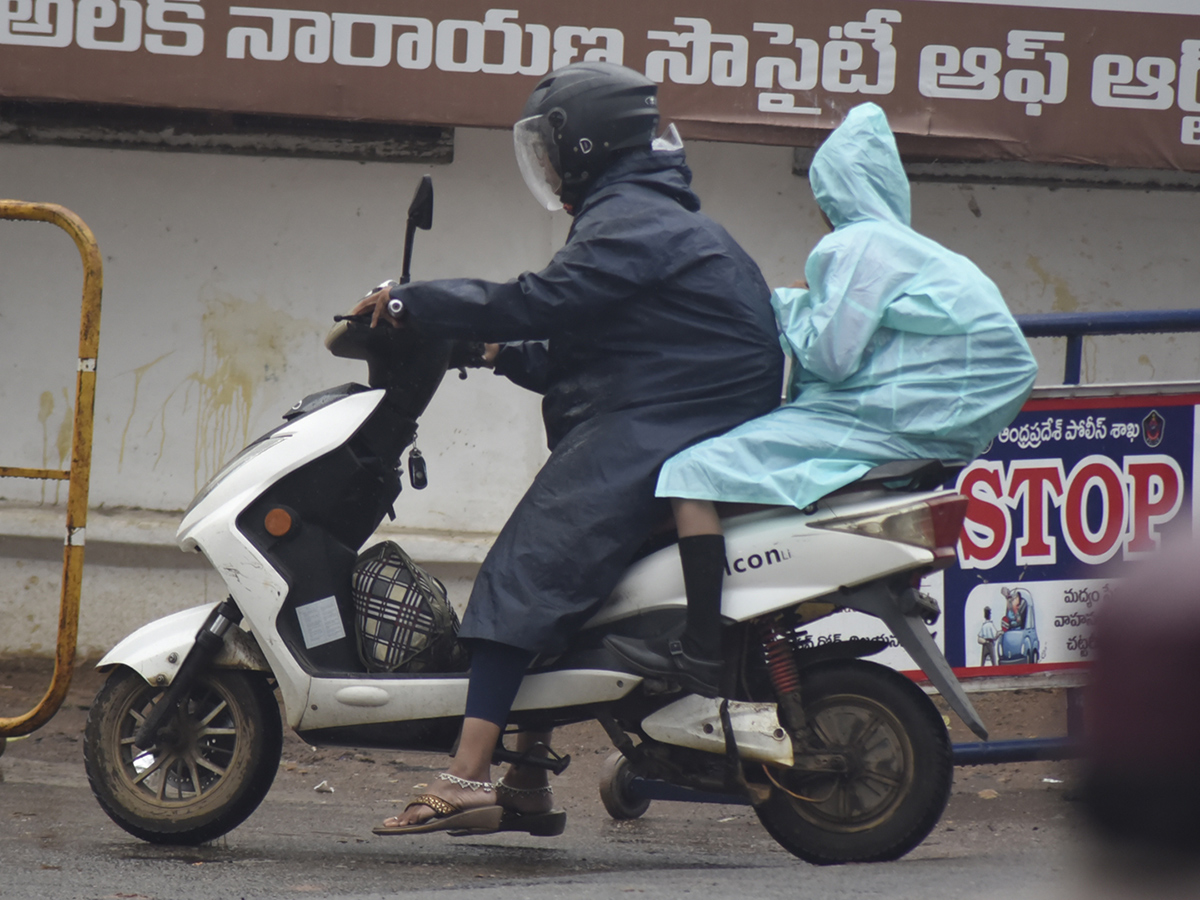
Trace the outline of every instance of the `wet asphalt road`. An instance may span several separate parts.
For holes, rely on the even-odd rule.
[[[190,849],[153,846],[134,839],[111,823],[91,797],[81,763],[40,761],[32,748],[15,745],[0,761],[0,898],[207,900],[211,898],[346,898],[418,897],[521,898],[676,897],[837,898],[885,897],[894,900],[1061,897],[1072,891],[1082,838],[1062,794],[1043,790],[1009,791],[990,801],[958,789],[940,826],[918,850],[896,863],[817,868],[793,858],[770,839],[748,808],[656,803],[642,819],[616,823],[606,816],[591,785],[564,779],[558,795],[571,816],[565,835],[549,839],[510,835],[455,839],[440,835],[390,839],[371,835],[369,826],[391,812],[409,786],[364,779],[335,794],[316,794],[304,778],[281,776],[265,802],[245,824],[217,843]]]

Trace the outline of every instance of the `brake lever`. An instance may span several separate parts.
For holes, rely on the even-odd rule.
[[[369,321],[373,315],[373,311],[366,311],[357,315],[335,315],[333,319],[335,323],[345,321]],[[401,283],[394,280],[388,280],[383,282],[364,295],[364,299],[385,289],[389,290]]]

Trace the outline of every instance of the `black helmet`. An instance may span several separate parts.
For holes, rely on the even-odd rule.
[[[563,67],[545,76],[532,92],[513,131],[519,166],[532,193],[549,209],[561,208],[561,200],[577,203],[593,180],[610,165],[617,151],[640,146],[649,147],[655,136],[659,120],[656,84],[632,69],[610,63],[584,62]]]

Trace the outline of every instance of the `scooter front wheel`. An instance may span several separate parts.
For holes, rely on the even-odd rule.
[[[834,754],[844,765],[826,770],[765,768],[761,772],[771,789],[770,798],[755,810],[771,836],[794,855],[814,864],[884,861],[899,858],[923,841],[940,818],[948,801],[953,777],[952,749],[946,728],[936,707],[910,680],[892,670],[870,662],[855,660],[823,664],[802,671],[801,694],[815,752]]]
[[[264,799],[278,769],[282,748],[282,730],[278,704],[264,677],[255,673],[215,670],[202,675],[180,704],[178,711],[166,724],[156,745],[145,750],[134,745],[134,735],[148,712],[164,693],[130,669],[120,668],[111,675],[96,697],[86,724],[84,749],[86,770],[95,797],[109,817],[130,834],[152,843],[196,845],[223,835],[244,821]]]

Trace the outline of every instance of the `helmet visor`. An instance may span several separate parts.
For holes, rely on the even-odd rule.
[[[562,188],[562,179],[554,167],[551,154],[553,146],[548,124],[543,116],[538,115],[519,120],[513,127],[514,145],[518,166],[526,184],[536,200],[549,211],[561,210],[563,206],[559,196]]]

